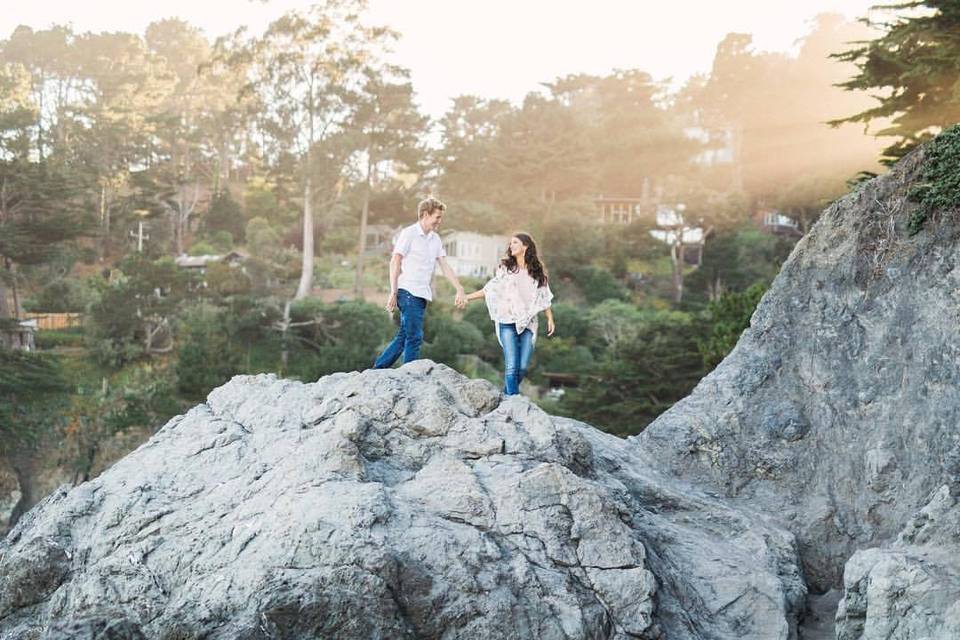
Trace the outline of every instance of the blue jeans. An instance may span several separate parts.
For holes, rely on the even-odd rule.
[[[529,363],[534,349],[533,334],[529,329],[524,329],[519,335],[513,323],[508,324],[498,323],[499,338],[503,351],[505,369],[504,374],[504,395],[515,395],[519,393],[520,384],[526,374]]]
[[[419,358],[419,353],[423,338],[423,321],[427,300],[413,295],[404,289],[399,289],[397,295],[397,303],[400,313],[400,326],[395,336],[375,361],[374,368],[388,368],[392,366],[402,353],[404,364]]]

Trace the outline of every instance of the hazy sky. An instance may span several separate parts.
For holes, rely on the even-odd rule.
[[[787,51],[808,31],[810,19],[818,13],[835,12],[853,18],[864,16],[875,0],[551,0],[370,0],[370,23],[388,24],[403,34],[392,60],[409,68],[422,107],[434,117],[443,114],[452,96],[468,93],[517,101],[541,82],[578,72],[605,74],[616,68],[639,68],[659,79],[673,78],[676,84],[693,74],[709,70],[715,48],[724,35],[733,31],[753,33],[757,49]],[[0,37],[5,38],[19,23],[42,29],[54,23],[72,23],[76,31],[142,31],[153,20],[177,16],[204,29],[213,38],[244,24],[261,31],[270,19],[291,8],[309,5],[311,0],[165,0],[155,3],[142,0],[4,0],[0,18]]]

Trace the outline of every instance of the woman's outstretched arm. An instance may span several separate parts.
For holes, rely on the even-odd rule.
[[[477,299],[481,299],[485,297],[485,293],[484,289],[480,289],[476,291],[471,293],[464,296],[462,304],[457,304],[456,306],[461,309],[465,308],[470,301]]]

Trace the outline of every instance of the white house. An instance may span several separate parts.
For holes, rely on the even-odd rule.
[[[458,276],[489,277],[493,275],[495,269],[499,262],[506,254],[509,236],[493,235],[487,235],[465,231],[452,231],[442,235],[443,246],[447,254],[447,262]]]
[[[658,205],[656,213],[656,223],[661,228],[648,231],[650,236],[673,247],[681,245],[683,254],[682,259],[685,264],[699,266],[702,262],[703,249],[705,241],[705,233],[703,228],[688,226],[685,222],[683,213],[686,207],[682,203],[674,206]]]

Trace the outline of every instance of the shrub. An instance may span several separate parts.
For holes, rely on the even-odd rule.
[[[911,215],[908,224],[909,235],[914,235],[920,231],[932,212],[939,210],[951,210],[960,206],[960,125],[954,125],[932,140],[927,147],[919,183],[913,186],[909,194],[910,199],[919,205]]]

